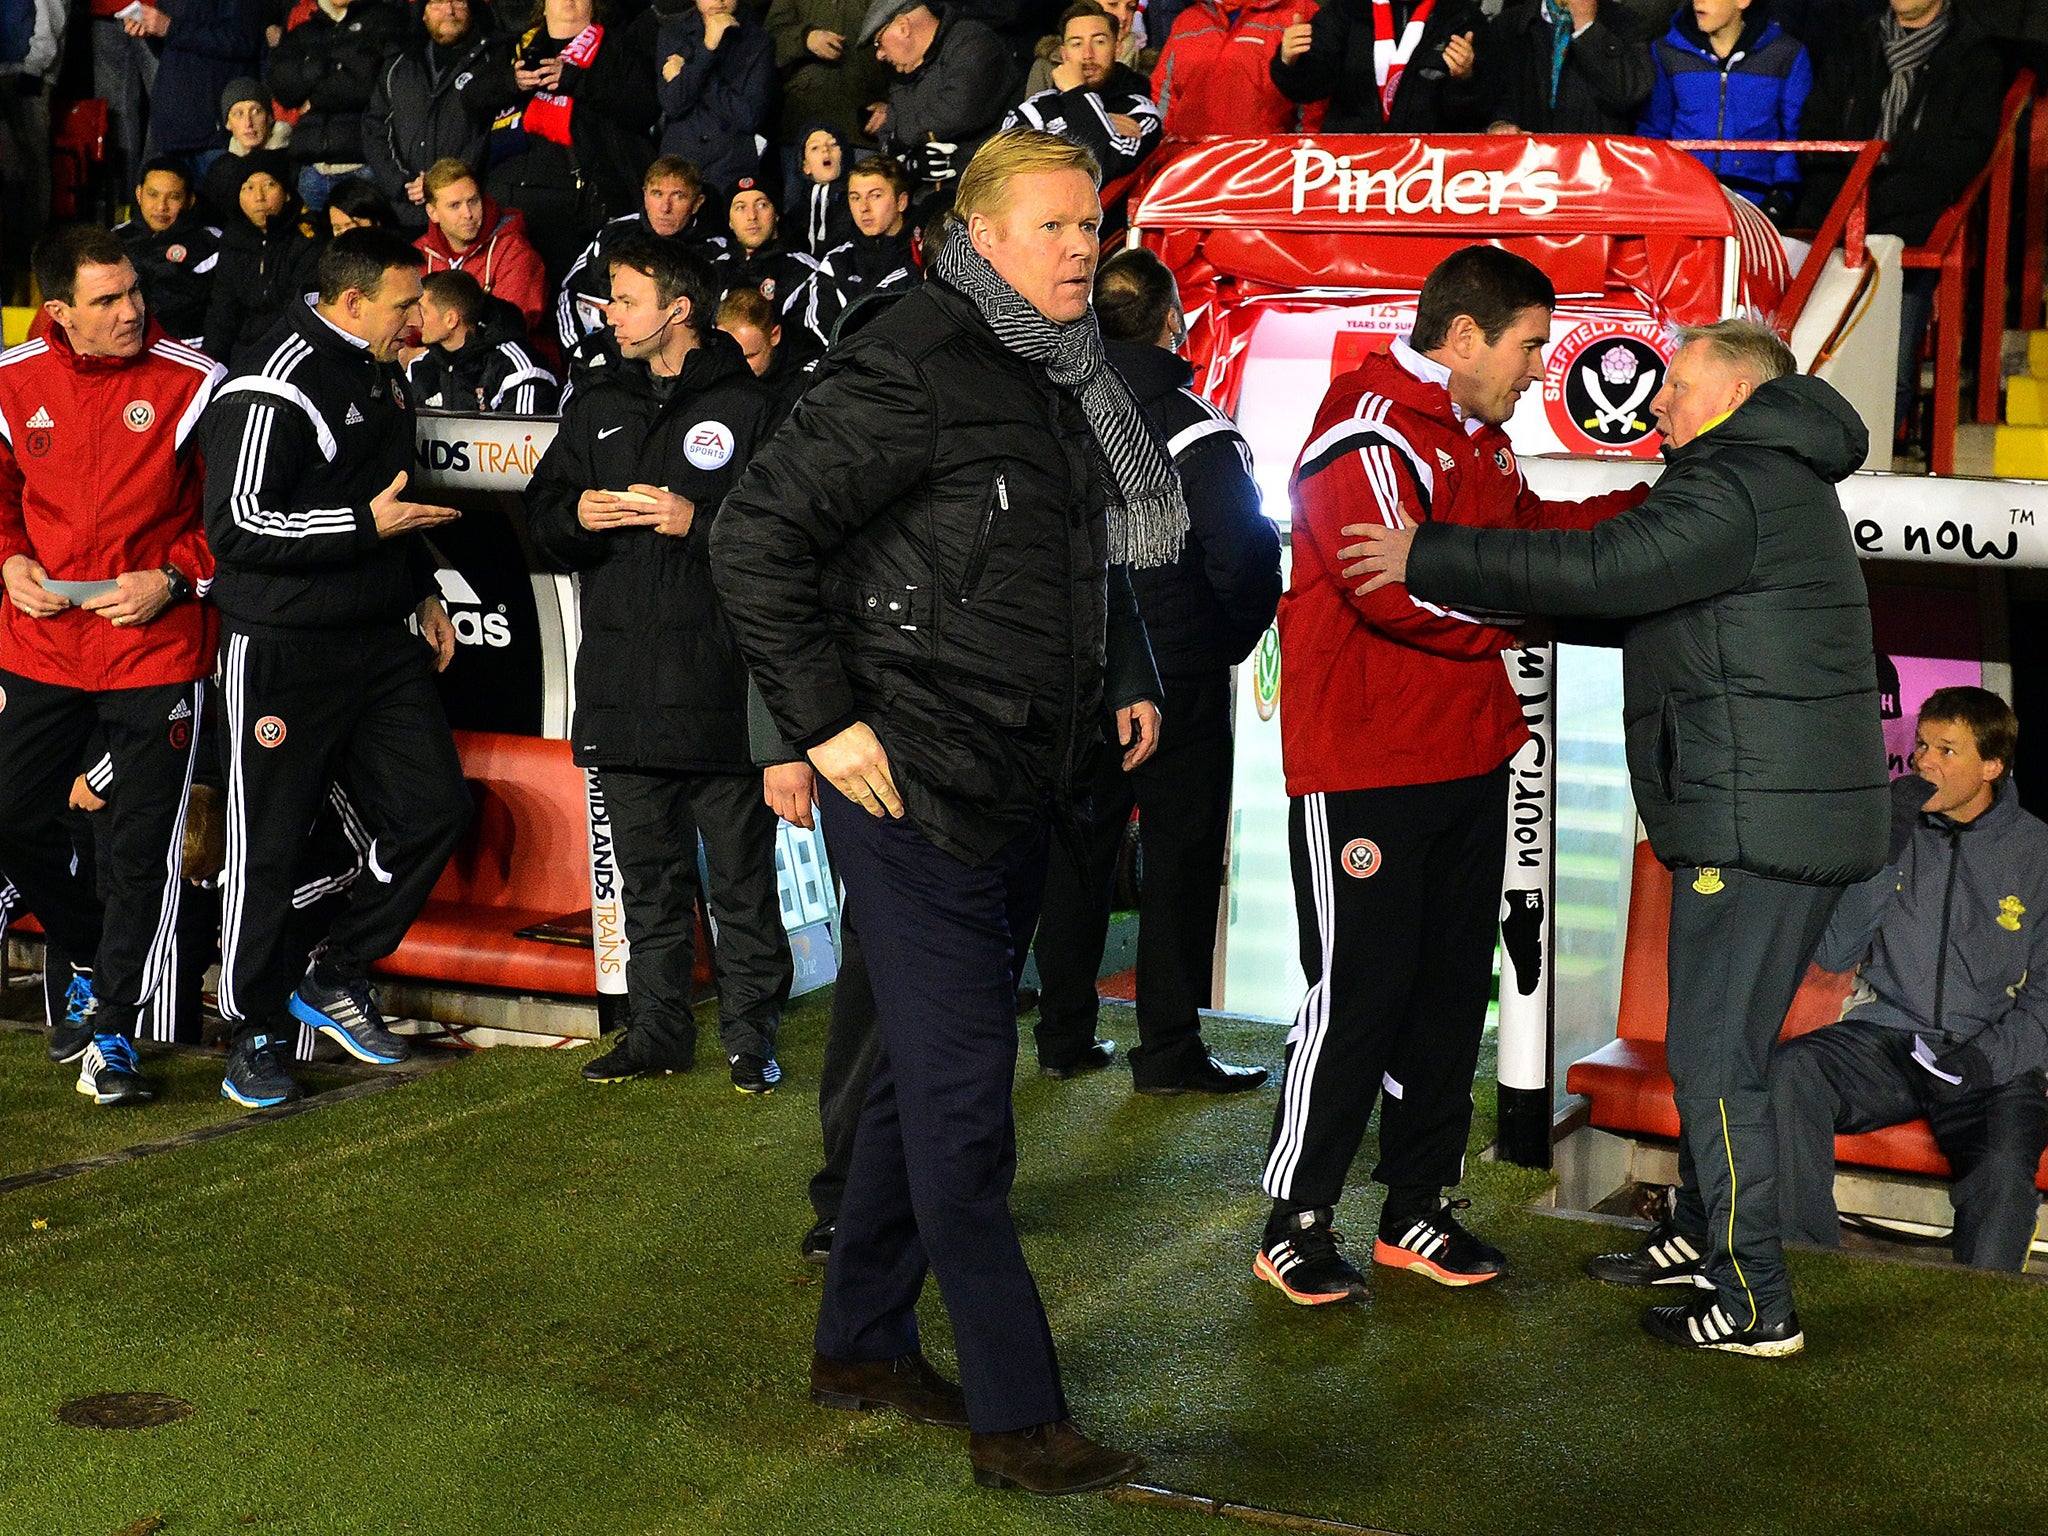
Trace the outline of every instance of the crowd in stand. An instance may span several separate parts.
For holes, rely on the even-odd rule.
[[[464,376],[540,370],[545,386],[485,392],[482,409],[523,409],[608,357],[601,316],[609,245],[638,229],[706,255],[727,291],[756,288],[771,306],[775,367],[791,372],[825,349],[836,318],[861,297],[920,277],[927,229],[977,144],[1002,126],[1040,127],[1088,146],[1102,167],[1111,222],[1146,162],[1166,140],[1263,131],[1621,133],[1680,139],[1888,139],[1893,145],[1872,189],[1871,229],[1920,241],[1990,152],[2005,63],[1967,0],[1348,0],[1073,0],[769,0],[541,0],[292,0],[175,0],[163,5],[91,0],[91,27],[68,43],[90,49],[94,87],[110,106],[106,201],[134,210],[119,231],[137,255],[147,300],[168,331],[227,363],[307,289],[320,246],[345,227],[384,225],[419,241],[432,269],[470,272],[486,297],[478,316],[426,348],[472,351]],[[0,0],[0,97],[24,193],[6,239],[18,267],[47,214],[49,102],[68,37],[63,0]],[[1844,159],[1734,150],[1701,157],[1785,231],[1817,227],[1843,180]],[[1931,306],[1930,272],[1907,277],[1905,345],[1916,349]]]

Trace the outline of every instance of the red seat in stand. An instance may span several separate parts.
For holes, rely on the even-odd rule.
[[[426,983],[589,998],[597,995],[591,949],[518,937],[516,930],[590,909],[588,814],[584,774],[573,762],[568,741],[457,730],[455,739],[477,812],[468,835],[450,862],[399,949],[375,968],[382,976]]]
[[[1666,1069],[1665,1042],[1668,998],[1667,941],[1672,878],[1643,841],[1636,846],[1616,1039],[1570,1067],[1566,1088],[1589,1099],[1591,1125],[1622,1134],[1677,1138],[1679,1129],[1673,1086]],[[1947,1179],[1952,1172],[1923,1119],[1875,1132],[1835,1137],[1837,1163]],[[1810,967],[1787,1015],[1780,1038],[1791,1038],[1836,1021],[1850,989],[1852,978]],[[2048,1191],[2048,1155],[2037,1174],[2037,1186]]]
[[[108,104],[104,99],[90,98],[65,104],[57,113],[51,129],[52,213],[55,219],[73,219],[91,214],[87,194],[95,169],[104,163],[109,120]]]

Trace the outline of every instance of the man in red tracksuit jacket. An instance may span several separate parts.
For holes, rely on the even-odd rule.
[[[1377,1181],[1388,1187],[1373,1258],[1453,1286],[1497,1276],[1503,1256],[1464,1230],[1442,1192],[1462,1179],[1474,1071],[1488,997],[1506,837],[1509,760],[1529,737],[1500,652],[1518,644],[1512,627],[1412,599],[1402,587],[1360,595],[1342,570],[1346,525],[1440,521],[1491,527],[1587,527],[1640,501],[1640,489],[1574,504],[1543,502],[1526,487],[1503,427],[1523,390],[1541,377],[1555,291],[1537,267],[1496,247],[1471,246],[1446,258],[1423,285],[1413,333],[1332,382],[1294,472],[1293,575],[1280,605],[1282,738],[1302,963],[1311,986],[1288,1038],[1287,1066],[1262,1184],[1274,1202],[1254,1271],[1299,1305],[1362,1299],[1367,1286],[1339,1249],[1331,1217],[1377,1099],[1381,1108]]]
[[[125,246],[107,231],[77,225],[46,237],[33,262],[51,324],[44,335],[0,354],[0,566],[8,600],[0,606],[0,863],[75,974],[48,1052],[55,1061],[80,1061],[79,1091],[104,1104],[137,1102],[152,1096],[130,1043],[140,1005],[172,980],[184,819],[206,679],[214,663],[217,628],[212,610],[198,601],[214,574],[201,517],[201,471],[191,435],[223,370],[149,321]],[[104,736],[116,781],[103,832],[95,838],[98,885],[76,869],[63,818],[87,742],[97,728]]]

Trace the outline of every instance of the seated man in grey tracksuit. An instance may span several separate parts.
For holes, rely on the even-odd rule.
[[[2028,1254],[2037,1221],[2036,1172],[2048,1134],[2048,825],[2021,809],[2010,773],[2018,724],[2003,699],[1978,687],[1934,692],[1920,712],[1914,774],[1895,781],[1891,863],[1882,873],[1846,892],[1814,957],[1827,970],[1861,969],[1860,984],[1842,1021],[1780,1045],[1771,1067],[1771,1102],[1779,1139],[1778,1191],[1785,1238],[1833,1246],[1839,1241],[1834,1192],[1834,1134],[1866,1132],[1925,1116],[1954,1171],[1954,1258],[1973,1267],[2019,1272]]]

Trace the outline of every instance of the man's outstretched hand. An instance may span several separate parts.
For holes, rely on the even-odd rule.
[[[1354,590],[1361,597],[1388,585],[1405,583],[1408,559],[1414,536],[1413,527],[1390,527],[1380,524],[1355,524],[1342,527],[1342,535],[1362,541],[1340,547],[1336,557],[1344,563],[1340,573],[1347,581],[1367,577]]]
[[[371,499],[370,506],[378,537],[389,538],[418,529],[436,526],[460,518],[460,512],[453,508],[403,499],[399,494],[408,480],[407,472],[401,470],[386,488]]]

